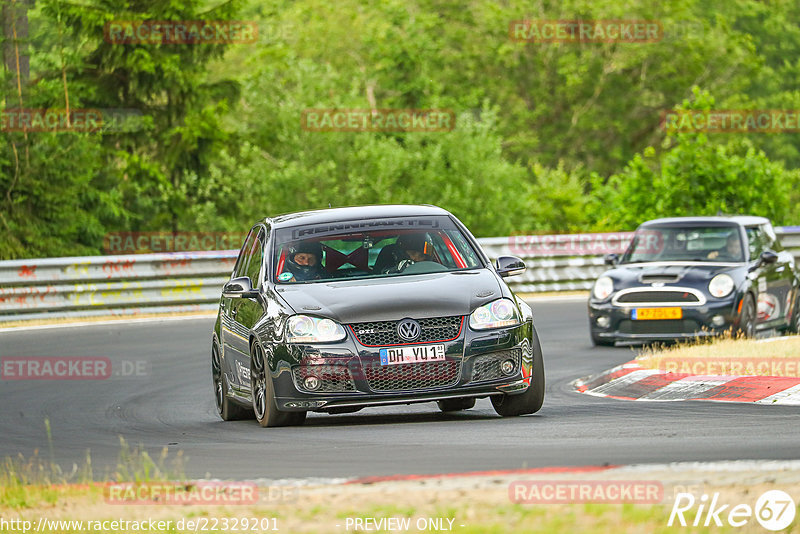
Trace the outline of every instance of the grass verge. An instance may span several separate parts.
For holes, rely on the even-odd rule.
[[[800,377],[800,336],[792,336],[762,340],[735,338],[729,336],[676,345],[647,347],[635,360],[642,367],[648,369],[657,369],[675,372],[683,372],[689,369],[699,370],[689,374],[767,376]]]

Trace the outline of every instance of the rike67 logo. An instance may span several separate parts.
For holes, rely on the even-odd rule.
[[[721,527],[726,524],[733,527],[741,527],[747,524],[755,517],[756,521],[764,528],[770,531],[779,531],[788,527],[795,518],[796,510],[795,504],[791,496],[781,490],[771,490],[764,493],[757,499],[754,507],[744,503],[734,504],[720,502],[720,494],[715,492],[711,498],[705,493],[698,500],[692,493],[677,493],[668,522],[668,526],[717,526]]]

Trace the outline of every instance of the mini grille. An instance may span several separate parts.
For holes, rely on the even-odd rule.
[[[315,393],[326,393],[345,392],[356,391],[348,368],[338,365],[316,365],[314,366],[298,366],[293,368],[293,374],[297,388],[303,391],[310,391],[303,387],[303,380],[307,377],[312,375],[317,377],[321,380],[321,384],[320,388],[310,392]]]
[[[383,321],[381,322],[374,322],[358,323],[350,325],[360,343],[366,346],[380,346],[404,344],[409,344],[400,339],[397,333],[397,327],[398,321]],[[459,335],[463,318],[458,316],[445,317],[418,319],[421,329],[420,338],[411,343],[425,343],[453,339]]]
[[[510,376],[502,373],[500,367],[502,362],[511,358],[515,363],[514,374],[519,368],[520,360],[522,351],[519,348],[510,350],[500,351],[475,357],[473,361],[473,367],[471,379],[474,382],[485,381]]]
[[[619,332],[626,334],[672,334],[693,333],[700,330],[698,323],[695,320],[684,319],[680,320],[647,320],[643,321],[625,320],[620,321]]]
[[[664,303],[668,302],[685,303],[695,303],[700,301],[693,293],[677,291],[642,291],[640,292],[633,292],[621,295],[616,301],[620,303]]]
[[[378,363],[374,365],[364,365],[364,371],[369,387],[374,391],[386,392],[393,391],[407,391],[443,387],[455,384],[458,380],[460,373],[460,362],[451,360],[431,362],[401,365],[382,366]]]

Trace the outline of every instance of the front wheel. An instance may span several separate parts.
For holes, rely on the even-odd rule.
[[[271,377],[267,376],[264,353],[259,343],[255,342],[251,347],[251,385],[253,408],[257,420],[262,427],[272,427],[302,425],[306,417],[306,412],[290,412],[278,410]]]
[[[796,292],[795,298],[795,302],[790,325],[789,329],[791,333],[800,334],[800,287]]]
[[[543,403],[545,391],[545,381],[542,352],[538,337],[534,329],[533,338],[533,365],[531,383],[525,392],[517,395],[496,395],[491,397],[491,401],[495,410],[500,416],[505,417],[516,416],[535,413],[540,409]]]
[[[475,398],[456,398],[452,399],[444,399],[436,402],[439,408],[442,412],[450,412],[467,410],[475,406],[476,401]]]
[[[746,338],[751,338],[755,337],[755,331],[756,309],[755,302],[751,294],[747,294],[743,297],[744,301],[739,319],[739,323],[736,332],[738,336]]]
[[[602,338],[591,332],[591,339],[593,346],[598,346],[611,347],[615,346],[615,340],[609,340]]]

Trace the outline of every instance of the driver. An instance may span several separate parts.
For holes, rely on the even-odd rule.
[[[727,236],[725,247],[721,249],[708,252],[707,259],[715,259],[720,258],[732,260],[739,260],[741,257],[741,249],[739,237],[736,233],[731,233]]]
[[[288,280],[289,282],[315,280],[323,278],[325,274],[325,271],[321,264],[322,254],[322,245],[317,242],[311,242],[305,241],[291,248],[286,259],[286,268],[284,273],[291,273],[292,277]]]

